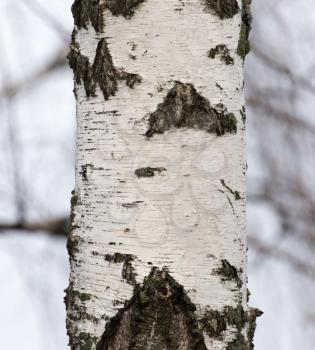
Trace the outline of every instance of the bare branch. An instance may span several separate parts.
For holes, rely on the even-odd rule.
[[[22,91],[34,86],[39,80],[45,77],[58,69],[66,66],[67,60],[68,49],[66,46],[59,50],[59,51],[48,63],[45,67],[41,69],[36,72],[31,76],[3,88],[0,92],[0,98],[12,98],[16,95]]]
[[[265,63],[268,67],[273,69],[277,71],[278,73],[286,75],[296,87],[298,85],[301,87],[313,93],[315,93],[315,87],[311,82],[311,80],[307,77],[297,76],[292,72],[290,68],[279,62],[269,56],[256,45],[252,41],[251,46],[251,52],[258,58]]]
[[[263,96],[257,95],[255,96],[249,96],[246,100],[248,106],[254,107],[258,107],[262,108],[265,112],[264,117],[268,118],[272,118],[289,124],[293,126],[315,134],[315,125],[311,123],[300,117],[294,115],[287,111],[282,111],[278,110],[271,105]]]
[[[304,262],[298,258],[287,252],[282,250],[275,246],[267,245],[269,244],[264,243],[256,237],[250,236],[249,241],[250,246],[254,249],[259,253],[268,257],[276,259],[289,264],[298,272],[310,278],[315,279],[315,266],[313,266]]]
[[[58,219],[53,219],[45,221],[33,222],[25,222],[21,223],[17,222],[13,223],[0,223],[0,232],[9,231],[30,231],[35,232],[33,231],[47,232],[54,235],[58,235],[67,236],[68,232],[69,224],[69,218],[56,218]]]

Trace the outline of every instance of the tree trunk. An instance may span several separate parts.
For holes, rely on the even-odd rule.
[[[66,297],[68,331],[71,349],[128,350],[236,350],[251,349],[257,311],[247,308],[246,269],[245,178],[246,163],[244,157],[243,59],[248,50],[247,38],[250,24],[247,0],[242,4],[233,0],[77,0],[72,7],[75,23],[69,59],[75,78],[75,93],[77,101],[77,141],[76,186],[72,199],[72,222],[68,245],[71,267],[71,275]]]

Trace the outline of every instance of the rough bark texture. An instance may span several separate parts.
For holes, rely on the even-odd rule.
[[[67,327],[72,350],[248,350],[253,348],[252,340],[259,310],[249,310],[247,304],[246,273],[245,186],[243,83],[242,67],[244,50],[240,49],[239,32],[244,33],[244,15],[248,0],[243,4],[235,0],[76,0],[72,8],[75,22],[69,61],[74,73],[77,104],[77,139],[76,186],[72,198],[71,228],[68,243],[71,268],[70,283],[66,293]]]

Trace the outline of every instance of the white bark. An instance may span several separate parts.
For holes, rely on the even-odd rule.
[[[239,37],[241,18],[240,12],[231,18],[222,19],[208,9],[202,0],[147,0],[137,6],[132,17],[115,16],[106,8],[104,12],[105,30],[97,33],[92,25],[79,29],[75,39],[82,55],[88,57],[91,67],[95,59],[96,48],[101,38],[105,38],[115,68],[142,76],[132,89],[119,79],[117,91],[105,101],[100,87],[96,83],[96,96],[87,97],[83,82],[76,84],[77,104],[77,151],[74,220],[70,241],[75,242],[71,262],[71,290],[72,306],[68,306],[68,329],[71,337],[90,338],[74,345],[73,349],[85,349],[83,343],[92,350],[104,332],[107,321],[115,315],[133,295],[135,283],[141,285],[153,266],[161,269],[166,268],[177,283],[183,286],[188,296],[197,309],[196,314],[200,321],[208,309],[222,312],[226,306],[237,307],[240,303],[247,313],[246,288],[246,256],[244,126],[240,111],[243,105],[243,75],[242,60],[236,53]],[[221,135],[196,128],[171,128],[162,134],[155,134],[149,138],[144,135],[149,128],[149,118],[176,82],[193,85],[198,94],[209,100],[212,106],[221,103],[237,118],[237,132]],[[235,325],[228,324],[227,329],[218,337],[212,337],[203,329],[204,342],[207,349],[223,350],[239,336]],[[213,60],[208,57],[208,50],[224,43],[235,63],[227,65],[217,54]],[[115,253],[131,255],[134,281],[123,277],[124,261],[114,262]],[[217,272],[222,266],[222,261],[226,261],[238,271],[240,283],[235,279],[229,280]],[[135,170],[148,167],[158,168],[151,177],[136,177]],[[156,349],[149,340],[147,349]],[[246,325],[240,332],[246,337]]]

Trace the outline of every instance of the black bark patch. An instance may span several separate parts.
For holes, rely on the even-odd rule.
[[[253,350],[254,348],[254,342],[253,344],[254,336],[257,324],[257,317],[259,317],[264,314],[263,313],[262,311],[256,308],[251,308],[248,312],[248,323],[247,336],[249,343],[250,349]]]
[[[98,34],[102,32],[104,28],[104,12],[106,8],[111,11],[113,15],[117,16],[121,15],[127,19],[130,19],[133,15],[138,5],[145,1],[143,0],[106,0],[105,2],[101,0],[75,0],[71,8],[75,24],[79,29],[83,28],[88,29],[89,22],[93,27]]]
[[[103,13],[105,9],[105,4],[102,3],[101,0],[75,0],[71,8],[74,20],[75,25],[79,28],[83,28],[87,29],[90,22],[96,32],[101,33],[104,27]]]
[[[111,263],[123,263],[122,272],[122,276],[129,284],[134,285],[136,284],[136,275],[134,267],[133,268],[132,263],[135,259],[134,255],[129,254],[116,253],[112,254],[106,254],[105,256],[105,260]]]
[[[106,2],[106,6],[111,12],[114,16],[118,16],[121,15],[128,19],[129,19],[133,16],[134,12],[138,5],[144,2],[144,0],[107,0]]]
[[[137,285],[134,290],[134,294],[130,300],[126,302],[125,307],[118,312],[106,325],[105,331],[97,345],[97,350],[146,350],[150,344],[150,350],[159,350],[163,349],[172,350],[206,350],[204,339],[195,314],[196,307],[190,300],[185,292],[183,287],[176,282],[165,269],[161,270],[153,268],[150,274],[144,281],[142,286]]]
[[[138,178],[145,177],[154,177],[156,172],[160,173],[164,171],[166,171],[166,169],[162,167],[156,167],[154,168],[150,167],[146,167],[144,168],[140,168],[135,170],[135,174]]]
[[[228,113],[226,107],[222,104],[211,106],[209,101],[198,93],[192,84],[185,84],[176,81],[174,87],[169,90],[163,102],[158,105],[156,111],[150,114],[149,119],[149,128],[145,135],[150,138],[155,134],[161,134],[172,128],[189,128],[205,130],[210,133],[216,133],[219,137],[227,132],[232,133],[236,133],[237,129],[237,121],[233,113]]]
[[[68,236],[67,245],[67,249],[70,260],[70,262],[72,261],[76,261],[76,255],[77,255],[79,251],[79,247],[83,240],[83,239],[74,232],[74,230],[80,227],[75,223],[75,217],[76,217],[75,213],[76,207],[79,203],[79,199],[77,194],[74,190],[71,193],[71,208],[69,224]]]
[[[236,267],[231,264],[225,259],[221,261],[221,266],[217,269],[214,272],[218,275],[220,275],[223,282],[230,281],[234,282],[239,288],[241,288],[243,283],[242,280],[239,275],[242,271],[237,269]]]
[[[262,315],[261,311],[257,309],[250,309],[246,312],[240,302],[239,304],[234,307],[226,305],[222,311],[214,310],[206,310],[201,320],[202,327],[209,337],[220,340],[224,340],[224,333],[227,329],[228,326],[233,327],[235,335],[233,340],[228,345],[227,349],[234,350],[250,350],[254,349],[253,338],[256,326],[256,318]],[[242,333],[245,328],[247,328],[247,338],[244,337]]]
[[[227,344],[226,350],[250,350],[250,348],[248,342],[242,334],[240,333],[237,338]]]
[[[246,110],[244,105],[241,110],[240,108],[240,112],[244,126],[246,125]]]
[[[221,339],[222,332],[226,331],[227,327],[227,323],[224,314],[216,310],[206,310],[202,319],[201,318],[201,323],[204,329],[210,338]]]
[[[117,79],[119,80],[123,80],[125,81],[127,86],[132,89],[134,88],[136,84],[140,84],[142,80],[141,76],[137,74],[132,73],[128,73],[126,72],[122,69],[116,69],[117,75]]]
[[[201,322],[203,329],[208,335],[210,338],[215,339],[223,340],[223,332],[226,331],[228,326],[234,327],[237,334],[241,333],[244,328],[248,318],[247,316],[247,312],[245,312],[241,304],[239,304],[235,307],[229,306],[225,306],[222,311],[214,310],[210,309],[206,310],[201,320]]]
[[[117,84],[118,76],[116,68],[114,66],[108,47],[107,43],[105,39],[101,39],[98,44],[97,47],[94,63],[92,67],[93,75],[93,80],[98,83],[103,94],[106,101],[111,95],[114,95],[117,90]]]
[[[83,83],[87,97],[95,96],[96,88],[98,84],[103,93],[105,100],[108,100],[110,96],[114,96],[118,88],[118,81],[125,81],[127,86],[133,89],[135,85],[141,82],[141,77],[137,74],[129,73],[120,68],[116,68],[113,63],[106,40],[104,38],[99,41],[97,46],[96,53],[93,65],[91,66],[87,57],[81,54],[75,43],[72,43],[70,52],[68,56],[70,66],[73,70],[76,83],[81,84]]]
[[[95,346],[97,342],[98,338],[88,333],[82,332],[78,332],[77,325],[80,322],[87,320],[96,323],[100,320],[87,312],[86,303],[88,301],[93,297],[89,294],[80,292],[74,289],[73,281],[72,283],[71,281],[68,287],[65,291],[66,293],[64,300],[66,306],[67,314],[66,324],[67,328],[67,333],[70,339],[70,346],[71,350],[81,349],[88,350]]]
[[[133,208],[135,208],[139,206],[139,204],[143,203],[143,201],[133,201],[135,202],[127,203],[123,203],[122,206],[123,207],[128,209]]]
[[[252,20],[251,7],[251,0],[243,0],[242,3],[242,21],[240,35],[237,50],[238,55],[244,59],[245,59],[246,55],[250,52],[249,33],[250,33]]]
[[[227,65],[233,65],[234,63],[234,59],[231,57],[230,52],[226,45],[222,44],[220,44],[215,47],[216,48],[211,48],[208,53],[208,57],[212,59],[214,59],[217,55],[219,56],[221,61],[223,62]]]
[[[87,96],[90,97],[95,94],[95,83],[93,77],[93,72],[90,65],[88,58],[80,53],[80,51],[72,47],[68,55],[69,65],[72,70],[73,69],[75,82],[78,84],[84,84],[85,91]]]
[[[230,18],[234,17],[234,15],[238,13],[240,9],[236,0],[206,0],[206,7],[208,8],[222,19]]]

